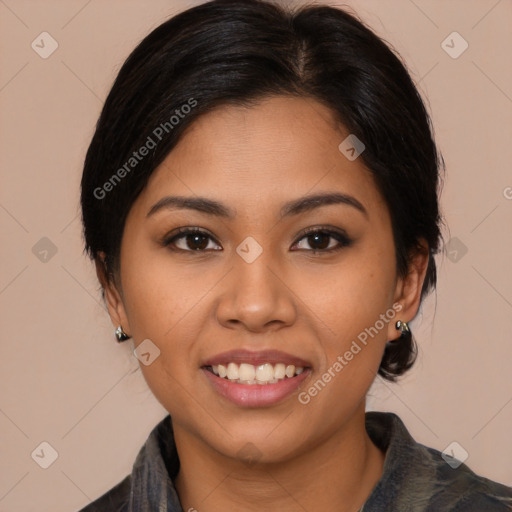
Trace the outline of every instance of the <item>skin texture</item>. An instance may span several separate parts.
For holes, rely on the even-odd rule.
[[[364,428],[365,396],[377,372],[386,341],[397,338],[396,320],[410,321],[417,313],[428,257],[425,247],[411,259],[410,273],[405,280],[397,277],[394,245],[388,208],[360,158],[350,162],[337,148],[349,133],[336,125],[328,108],[310,99],[280,96],[265,99],[252,108],[223,107],[198,119],[154,174],[128,214],[121,247],[121,267],[118,285],[107,282],[98,263],[98,275],[105,288],[111,320],[132,336],[135,346],[148,337],[162,352],[150,366],[140,365],[150,390],[172,416],[181,467],[176,483],[184,511],[192,507],[202,511],[278,509],[282,511],[315,510],[358,511],[381,476],[384,456],[371,442]],[[278,349],[311,362],[312,372],[297,392],[270,407],[241,408],[218,395],[200,368],[205,360],[221,352],[240,348],[251,350]],[[307,405],[299,402],[297,393],[306,390],[346,352],[361,331],[375,324],[380,315],[399,303],[402,309]],[[237,211],[233,221],[190,210],[164,209],[147,218],[150,207],[167,195],[206,196]],[[367,216],[352,206],[341,204],[328,205],[282,220],[279,211],[284,202],[312,193],[335,191],[351,195],[366,207]],[[317,241],[301,234],[304,228],[326,226],[345,231],[353,243],[331,253],[320,250],[341,245],[334,237]],[[198,227],[212,235],[195,244],[193,236],[176,240],[173,247],[162,245],[161,240],[180,227]],[[249,264],[235,250],[248,235],[256,239],[264,252]],[[240,451],[250,441],[258,450],[258,462],[249,466]],[[199,245],[203,252],[191,250]]]

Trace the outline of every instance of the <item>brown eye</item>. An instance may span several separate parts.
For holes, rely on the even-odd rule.
[[[300,238],[298,244],[302,240],[306,240],[307,244],[311,247],[313,253],[319,252],[323,252],[327,253],[333,251],[339,250],[344,247],[351,245],[352,241],[345,234],[336,231],[319,228],[315,228],[310,230],[306,231],[305,235]]]
[[[209,240],[215,241],[207,232],[197,229],[183,228],[179,230],[179,234],[169,237],[167,237],[163,240],[162,245],[167,246],[175,246],[170,248],[173,250],[179,250],[189,252],[203,252],[207,250],[213,250],[207,246],[209,246]],[[177,247],[177,242],[183,240],[184,242],[181,247]],[[212,249],[215,250],[220,250],[218,249]]]

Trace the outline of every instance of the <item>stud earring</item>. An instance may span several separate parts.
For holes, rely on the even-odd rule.
[[[408,325],[407,322],[399,320],[396,323],[396,329],[401,331],[400,337],[404,337],[410,334],[410,330]]]
[[[118,342],[122,342],[130,338],[130,336],[124,332],[124,331],[121,325],[119,325],[115,331],[115,335],[116,337]]]

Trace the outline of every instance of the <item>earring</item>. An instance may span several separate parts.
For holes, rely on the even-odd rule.
[[[410,334],[410,330],[408,325],[407,322],[399,320],[396,323],[396,329],[401,331],[400,337],[404,337]]]
[[[118,342],[122,342],[130,338],[130,336],[124,332],[124,331],[121,325],[119,325],[115,331],[115,335],[116,337]]]

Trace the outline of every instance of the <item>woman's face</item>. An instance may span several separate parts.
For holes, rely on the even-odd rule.
[[[173,418],[174,428],[187,433],[219,453],[236,458],[257,457],[264,461],[283,461],[314,446],[350,425],[364,410],[364,397],[377,372],[386,341],[397,338],[396,319],[409,320],[416,314],[423,275],[410,285],[398,278],[389,211],[360,157],[350,161],[338,147],[349,134],[337,130],[328,109],[313,100],[275,96],[252,108],[225,107],[199,118],[152,176],[128,214],[121,247],[121,296],[111,289],[108,293],[111,316],[133,339],[143,353],[141,368],[150,389]],[[339,194],[340,200],[302,202],[308,196]],[[168,199],[174,196],[190,199],[190,208],[180,206]],[[202,234],[179,235],[179,228],[198,229]],[[216,203],[215,207],[202,203],[194,207],[199,198]],[[320,231],[317,235],[303,232],[308,229]],[[252,381],[257,384],[239,383],[235,380]]]

